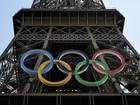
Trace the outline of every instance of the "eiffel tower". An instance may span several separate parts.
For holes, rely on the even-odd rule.
[[[114,9],[106,9],[106,8],[102,0],[34,0],[32,4],[31,8],[24,8],[19,11],[13,16],[14,32],[15,36],[0,57],[0,101],[1,105],[70,105],[76,104],[81,105],[133,105],[138,105],[140,99],[139,95],[140,91],[140,56],[130,43],[128,41],[123,34],[123,31],[125,18],[118,10]],[[71,79],[65,85],[57,86],[50,86],[40,81],[38,75],[25,72],[22,67],[20,61],[23,55],[29,51],[38,49],[50,52],[55,60],[62,52],[71,50],[72,53],[75,51],[80,51],[85,53],[89,59],[93,57],[91,56],[98,51],[109,50],[117,52],[122,55],[125,60],[125,66],[121,72],[115,74],[105,73],[109,77],[104,84],[94,86],[84,85],[76,80],[74,74],[71,72],[66,72],[72,75]],[[49,60],[41,54],[34,53],[25,59],[24,64],[25,65],[32,69],[38,70],[44,61]],[[119,58],[113,55],[109,54],[105,54],[97,58],[97,59],[102,62],[106,65],[111,69],[115,68],[121,65]],[[90,81],[96,81],[100,80],[103,76],[98,72],[90,65],[88,65],[86,71],[80,75],[85,80]],[[46,78],[51,81],[58,81],[64,79],[67,73],[61,72],[55,64],[51,71],[47,72],[47,74],[43,74],[44,78]],[[83,55],[77,56],[74,54],[69,54],[62,59],[71,65],[72,71],[76,65],[84,58]],[[62,69],[66,68],[59,65]],[[81,68],[83,70],[85,66]]]

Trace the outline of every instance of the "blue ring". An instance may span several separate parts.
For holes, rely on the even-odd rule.
[[[24,61],[28,56],[32,54],[41,53],[48,57],[50,60],[50,64],[48,64],[46,68],[45,66],[42,70],[42,74],[43,74],[49,71],[49,69],[50,71],[53,66],[54,62],[53,63],[53,58],[52,53],[51,55],[48,51],[40,49],[33,49],[35,50],[30,50],[26,52],[21,56],[20,61],[21,68],[26,72],[30,74],[37,74],[38,70],[31,69],[27,67],[24,63]]]

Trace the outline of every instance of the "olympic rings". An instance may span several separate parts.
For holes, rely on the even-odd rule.
[[[30,50],[21,55],[20,62],[21,67],[26,73],[33,74],[38,74],[38,77],[41,82],[46,85],[51,86],[59,86],[64,85],[69,82],[72,76],[73,75],[74,75],[76,79],[80,84],[91,87],[96,86],[98,86],[104,84],[107,80],[109,76],[109,74],[115,74],[120,72],[124,69],[125,65],[125,59],[119,52],[112,50],[106,49],[97,51],[94,55],[93,53],[93,59],[88,59],[87,55],[82,52],[78,50],[67,50],[60,53],[57,60],[55,59],[54,61],[53,57],[48,51],[39,49],[33,49],[35,50]],[[43,54],[49,58],[50,59],[46,61],[39,66],[38,70],[34,70],[29,68],[24,64],[24,60],[29,56],[33,54],[39,54],[37,53],[41,53]],[[53,82],[45,79],[42,75],[42,74],[46,73],[52,69],[54,63],[55,63],[59,70],[64,73],[67,74],[67,77],[64,79],[60,81]],[[115,55],[115,56],[120,59],[115,61],[119,62],[120,60],[121,64],[119,67],[118,67],[112,70],[110,70],[108,66],[100,61],[97,61],[96,58],[103,54],[108,54]],[[87,70],[88,70],[89,64],[92,64],[92,67],[99,73],[104,75],[104,77],[98,80],[93,82],[82,79],[79,75]],[[74,72],[72,72],[72,70],[71,66],[67,63],[61,60],[61,58],[68,54],[74,54],[82,56],[84,59],[83,61],[79,62],[76,66],[74,70]],[[58,64],[59,63],[61,64]]]
[[[39,49],[33,49],[35,50],[30,50],[23,54],[20,59],[20,63],[21,67],[26,73],[33,74],[37,74],[37,71],[39,70],[34,70],[27,67],[24,63],[24,61],[29,55],[34,54],[41,53],[48,57],[50,59],[50,63],[47,67],[43,68],[42,72],[43,74],[50,70],[53,66],[53,57],[48,51]]]
[[[81,67],[86,63],[86,61],[82,61],[80,62],[79,62],[75,68],[74,72],[76,80],[83,85],[91,87],[96,86],[102,85],[103,84],[107,81],[108,77],[108,74],[103,72],[101,72],[99,73],[104,74],[104,77],[102,79],[98,80],[95,82],[87,81],[83,79],[78,75],[78,71],[80,68]],[[108,66],[101,62],[96,60],[89,60],[90,65],[93,61],[94,62],[98,65],[102,67],[102,68],[106,70],[107,69],[109,69]]]
[[[59,60],[64,56],[70,54],[74,54],[79,55],[85,59],[83,60],[87,60],[87,61],[83,68],[79,70],[78,74],[80,74],[84,72],[88,69],[89,65],[88,64],[88,56],[86,54],[79,50],[72,49],[70,50],[66,50],[59,54],[57,58]],[[57,68],[62,72],[66,74],[68,74],[68,71],[64,70],[66,69],[64,68],[59,64],[57,64]],[[72,73],[74,74],[73,71]]]
[[[71,73],[72,70],[70,66],[70,65],[65,62],[61,60],[54,60],[55,63],[59,62],[60,63],[64,65],[67,69],[67,70],[71,72],[68,72],[68,76],[63,80],[55,82],[49,81],[45,79],[42,75],[42,73],[41,73],[43,68],[50,63],[50,59],[49,61],[47,61],[41,64],[38,70],[38,77],[42,83],[43,83],[50,86],[60,86],[65,84],[70,80],[72,76],[72,71]]]
[[[120,59],[121,63],[121,67],[120,65],[118,68],[110,70],[108,69],[109,70],[104,70],[94,63],[92,65],[94,69],[98,72],[104,72],[112,74],[115,74],[120,72],[124,69],[125,65],[125,59],[119,52],[112,50],[107,49],[103,50],[100,50],[95,53],[94,54],[92,58],[95,59],[99,56],[103,54],[111,54],[116,56]]]

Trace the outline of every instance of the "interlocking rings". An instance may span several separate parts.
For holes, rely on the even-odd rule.
[[[82,70],[81,68],[78,72],[78,74],[80,74],[84,72],[88,69],[89,65],[88,64],[88,56],[86,54],[79,50],[72,49],[70,50],[66,50],[59,54],[57,59],[59,59],[59,60],[66,55],[72,54],[79,55],[85,59],[83,60],[86,60],[87,61],[85,65],[83,65]],[[64,73],[68,74],[68,71],[65,70],[65,68],[63,68],[58,62],[57,66],[60,71]],[[72,73],[74,74],[73,71]]]
[[[115,74],[120,72],[124,69],[125,65],[125,59],[119,52],[112,50],[106,49],[97,51],[90,60],[88,59],[87,55],[82,52],[78,50],[73,50],[75,49],[69,50],[63,51],[63,52],[59,54],[58,59],[55,59],[54,61],[53,57],[48,51],[39,49],[35,49],[33,50],[27,51],[27,52],[21,55],[20,62],[21,67],[26,73],[33,74],[38,74],[38,77],[41,82],[46,85],[51,86],[59,86],[64,85],[69,82],[72,76],[73,75],[74,75],[76,79],[80,84],[91,87],[96,86],[98,86],[104,84],[107,80],[109,76],[107,75],[111,74]],[[38,70],[34,70],[27,67],[26,66],[24,63],[24,60],[29,56],[33,54],[39,54],[37,53],[41,53],[43,54],[49,58],[50,59],[44,62],[39,66]],[[102,55],[103,54],[109,54],[114,55],[118,58],[120,59],[121,65],[118,67],[112,70],[105,64],[100,61],[96,60],[98,56]],[[53,82],[54,81],[50,81],[44,78],[42,74],[46,73],[52,69],[54,63],[55,63],[60,71],[68,75],[67,76],[64,80]],[[99,75],[99,80],[93,82],[86,80],[82,79],[79,75],[87,70],[89,70],[89,64],[92,64],[92,66],[96,71],[102,75],[104,75],[103,77]],[[61,58],[68,54],[73,54],[82,56],[84,59],[83,61],[79,62],[76,66],[74,70],[74,72],[72,72],[72,69],[70,65],[64,61],[61,60]],[[79,68],[84,67],[81,69]],[[118,59],[117,62],[119,61]]]
[[[50,60],[51,61],[49,65],[46,66],[48,67],[44,67],[42,71],[42,73],[47,73],[45,72],[51,70],[51,69],[53,66],[53,57],[48,51],[40,49],[33,49],[35,50],[30,50],[23,54],[20,59],[20,63],[21,67],[26,73],[33,74],[37,74],[38,70],[34,70],[27,67],[26,66],[24,63],[24,60],[29,56],[33,54],[36,54],[41,53],[48,57]]]

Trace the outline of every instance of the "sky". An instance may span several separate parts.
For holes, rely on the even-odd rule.
[[[125,21],[124,30],[123,34],[132,45],[137,51],[140,55],[140,33],[139,29],[140,23],[140,0],[103,0],[106,7],[107,8],[111,9],[112,7],[113,9],[115,8],[119,10],[125,17],[126,18]],[[1,55],[8,45],[14,36],[13,28],[12,17],[12,16],[22,8],[30,8],[33,1],[34,0],[1,0],[0,5],[1,5],[0,8],[0,55]]]

